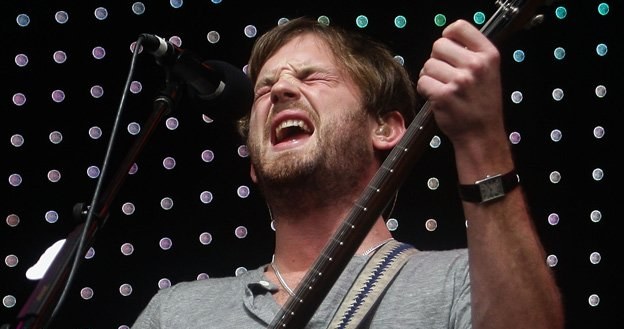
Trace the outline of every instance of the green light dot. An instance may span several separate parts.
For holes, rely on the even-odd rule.
[[[406,26],[407,22],[406,18],[404,16],[400,15],[396,17],[395,16],[394,23],[397,28],[403,28]]]
[[[556,8],[555,13],[556,17],[560,19],[564,19],[567,15],[567,10],[565,7],[561,6]]]
[[[319,16],[317,20],[320,24],[327,26],[330,25],[330,20],[328,16],[322,15],[323,16]]]
[[[356,19],[356,25],[360,28],[365,28],[368,24],[368,19],[367,17],[363,15],[359,15]]]
[[[473,16],[473,21],[478,25],[480,25],[484,23],[485,21],[485,14],[482,12],[476,12]]]
[[[564,59],[566,54],[566,52],[564,48],[562,47],[558,47],[554,50],[553,54],[555,58],[555,59],[560,60]]]
[[[437,14],[436,16],[435,14],[434,21],[435,25],[439,27],[444,26],[446,23],[446,19],[445,15],[441,14]]]
[[[596,51],[599,56],[604,56],[607,54],[608,50],[607,44],[601,43],[597,45],[596,50]]]
[[[603,16],[608,14],[609,10],[609,5],[606,3],[600,3],[597,8],[598,9],[598,13]]]

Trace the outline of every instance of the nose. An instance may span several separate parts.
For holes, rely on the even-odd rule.
[[[286,75],[281,77],[271,88],[271,99],[272,103],[286,102],[296,100],[300,97],[300,91],[298,87],[298,82],[295,77],[290,76]]]

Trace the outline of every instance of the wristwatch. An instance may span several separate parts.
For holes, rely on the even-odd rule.
[[[519,185],[520,180],[515,169],[505,174],[489,175],[483,179],[476,181],[475,184],[459,184],[459,195],[462,200],[475,203],[483,203],[495,200],[501,198]]]

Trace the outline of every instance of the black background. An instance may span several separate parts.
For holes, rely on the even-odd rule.
[[[0,324],[12,322],[38,283],[26,279],[24,273],[52,243],[67,236],[76,226],[71,210],[76,203],[90,203],[97,181],[86,176],[87,166],[101,166],[130,67],[131,45],[141,33],[181,37],[183,49],[191,50],[206,59],[224,60],[242,69],[255,39],[244,36],[244,26],[254,25],[260,34],[276,24],[279,18],[327,15],[333,23],[354,29],[357,15],[367,15],[370,24],[363,31],[390,44],[415,77],[442,28],[433,23],[434,14],[445,13],[448,22],[461,18],[471,20],[476,10],[491,16],[495,9],[494,1],[387,1],[380,3],[354,1],[315,1],[296,3],[283,1],[243,2],[225,0],[221,3],[188,0],[178,9],[166,1],[145,1],[146,12],[138,16],[131,11],[132,1],[9,1],[2,12],[3,45],[1,67],[5,83],[2,92],[3,173],[6,180],[1,205],[3,216],[18,215],[19,226],[0,225],[0,256],[16,255],[20,261],[15,267],[0,265],[0,298],[15,296],[15,307],[0,306]],[[500,45],[503,62],[504,96],[509,132],[520,132],[521,142],[513,145],[519,170],[546,253],[559,259],[554,269],[565,298],[568,328],[610,328],[622,318],[610,310],[617,306],[615,264],[620,255],[615,246],[618,194],[615,190],[616,158],[620,150],[615,113],[621,109],[615,77],[622,72],[615,26],[621,16],[616,2],[610,3],[610,12],[604,16],[597,14],[598,1],[556,1],[544,11],[545,22],[534,30],[520,31]],[[233,128],[236,109],[196,103],[185,97],[170,116],[179,119],[180,128],[169,131],[162,122],[137,160],[138,172],[128,177],[110,209],[110,216],[94,241],[95,257],[83,261],[53,327],[60,328],[118,328],[130,325],[157,289],[159,280],[167,277],[172,283],[195,279],[200,272],[215,277],[235,274],[238,268],[252,269],[269,261],[273,245],[267,209],[249,178],[247,159],[236,154],[240,142]],[[427,149],[400,191],[393,217],[400,223],[394,235],[425,250],[465,247],[465,225],[456,193],[452,151],[442,135],[440,147]],[[163,69],[147,54],[139,54],[133,79],[143,84],[141,93],[127,95],[115,157],[124,156],[134,138],[125,128],[130,121],[143,125],[164,83]],[[69,54],[64,64],[54,63],[51,55],[59,49]],[[70,21],[62,25],[54,21],[56,11],[67,11]],[[98,61],[90,55],[96,45],[106,48],[106,56]],[[104,131],[102,139],[90,139],[88,129],[96,125]],[[88,90],[96,84],[104,88],[103,98],[92,98]],[[65,91],[66,99],[58,104],[49,97],[56,89]],[[47,136],[54,130],[63,133],[62,143],[52,144]],[[15,22],[18,14],[28,14],[31,24],[22,28]],[[211,191],[215,199],[207,205],[199,201],[201,191]],[[93,13],[98,6],[108,9],[108,18],[98,21]],[[15,65],[15,55],[26,54],[30,60],[25,68]],[[137,209],[131,216],[122,214],[121,205],[130,201]],[[407,17],[407,26],[400,30],[392,22],[398,14]],[[45,176],[54,168],[62,174],[60,182],[52,183]],[[21,92],[28,98],[23,107],[14,105],[11,98]],[[158,241],[165,236],[174,241],[170,250],[159,249]],[[209,31],[218,31],[222,39],[213,45],[205,39]],[[160,200],[166,196],[175,200],[172,210],[162,210]],[[134,254],[125,257],[119,249],[124,242],[134,245]],[[214,162],[202,162],[200,152],[208,149],[215,153]],[[199,244],[198,235],[208,231],[214,239],[209,245]],[[57,223],[46,223],[45,212],[53,210],[60,214]],[[176,158],[175,169],[163,169],[162,160],[169,156]],[[513,51],[523,49],[527,58],[521,63],[513,61]],[[85,301],[79,294],[85,286],[94,290],[94,297]],[[559,61],[552,56],[556,46],[566,49],[566,57]],[[24,181],[16,187],[7,183],[11,174],[19,174]],[[597,56],[595,49],[600,42],[610,47],[606,56]],[[239,186],[248,186],[252,193],[245,199],[236,195]],[[522,91],[523,101],[517,105],[510,101],[512,91]],[[21,147],[11,145],[11,135],[23,135],[25,142]],[[557,87],[566,93],[563,99],[555,102],[550,93]],[[559,20],[554,14],[558,5],[567,8],[568,16]],[[428,178],[438,178],[441,186],[433,191],[426,186]],[[562,130],[563,139],[556,143],[549,138],[553,129]],[[122,297],[118,288],[123,284],[131,284],[133,293]],[[233,231],[240,225],[248,230],[246,238],[237,238]],[[591,132],[599,125],[607,131],[604,137],[596,139]],[[592,180],[592,171],[598,167],[605,172],[603,180]],[[600,85],[607,87],[607,95],[599,99],[593,90]],[[597,265],[589,262],[591,252],[599,252],[603,258]],[[602,221],[592,222],[589,215],[594,209],[602,212]],[[426,231],[425,222],[429,219],[437,220],[437,230]],[[600,296],[600,305],[590,306],[587,299],[593,294]],[[561,181],[553,184],[548,177],[554,171],[561,173]],[[556,226],[548,223],[549,214],[559,214],[560,221]],[[204,122],[202,113],[214,118],[214,122]]]

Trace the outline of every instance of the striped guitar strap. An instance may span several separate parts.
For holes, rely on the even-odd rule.
[[[412,254],[419,251],[411,245],[399,242],[395,240],[391,240],[381,248],[369,259],[349,290],[338,309],[328,327],[338,329],[357,328],[360,323],[365,319],[370,310],[372,310],[377,303],[380,297]]]

